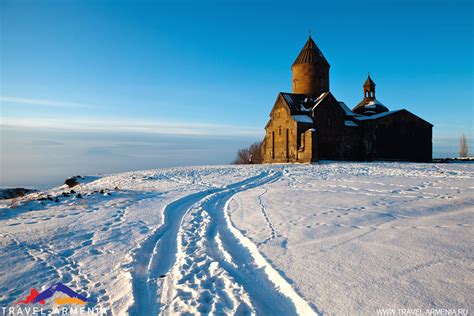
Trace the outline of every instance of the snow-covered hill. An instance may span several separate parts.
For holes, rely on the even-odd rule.
[[[223,166],[162,169],[83,178],[80,185],[73,188],[60,187],[0,203],[0,307],[22,307],[14,303],[25,299],[33,287],[39,291],[60,282],[89,298],[88,307],[99,307],[114,315],[141,315],[189,313],[286,315],[297,314],[376,314],[387,308],[422,309],[473,309],[474,285],[473,258],[474,164],[344,163],[326,163],[312,165]],[[54,308],[54,302],[47,301],[44,308]]]

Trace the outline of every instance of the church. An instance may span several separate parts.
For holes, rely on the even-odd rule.
[[[310,36],[292,66],[292,93],[280,92],[270,113],[270,119],[265,127],[265,137],[262,144],[263,163],[273,163],[294,162],[309,163],[320,160],[383,161],[401,161],[430,162],[432,158],[432,129],[433,125],[405,109],[391,110],[376,98],[375,83],[369,75],[363,86],[363,99],[351,109],[343,102],[339,101],[330,91],[329,63]]]

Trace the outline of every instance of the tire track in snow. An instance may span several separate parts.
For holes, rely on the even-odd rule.
[[[170,270],[173,266],[176,260],[178,231],[182,223],[183,217],[190,208],[204,198],[214,193],[240,187],[264,177],[267,173],[264,172],[254,177],[229,185],[224,188],[217,188],[195,193],[179,199],[167,205],[164,209],[164,223],[148,238],[143,243],[133,254],[134,259],[131,265],[132,286],[134,302],[128,311],[130,315],[155,315],[159,313],[161,305],[161,290],[163,285],[164,277]]]
[[[178,251],[177,260],[163,289],[162,298],[164,305],[162,310],[164,314],[172,315],[179,314],[195,314],[199,313],[208,314],[250,314],[254,309],[247,292],[214,259],[209,252],[210,242],[206,235],[211,223],[211,218],[199,202],[186,216],[178,236]],[[228,260],[232,263],[232,258],[228,255]],[[224,257],[227,253],[222,249]],[[215,237],[219,241],[219,236]]]
[[[309,304],[300,297],[291,286],[266,260],[258,251],[257,247],[233,226],[227,214],[228,204],[236,193],[260,186],[278,180],[281,176],[281,172],[266,175],[233,188],[219,191],[196,203],[185,217],[178,236],[179,250],[177,261],[164,285],[162,297],[164,305],[161,312],[172,315],[184,313],[243,314],[284,315],[309,315],[316,314]]]
[[[156,278],[166,274],[173,263],[176,255],[176,236],[184,213],[194,204],[207,195],[212,194],[212,190],[189,195],[179,199],[169,204],[165,207],[164,214],[165,215],[164,224],[159,228],[147,239],[143,243],[133,256],[134,260],[132,264],[132,285],[134,302],[128,311],[130,315],[155,315],[159,312],[160,299],[157,295],[162,282]]]

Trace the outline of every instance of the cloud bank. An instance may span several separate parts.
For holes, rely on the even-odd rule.
[[[0,126],[6,128],[54,130],[85,132],[94,132],[115,133],[119,132],[132,133],[148,133],[152,134],[205,136],[244,136],[263,137],[263,129],[259,128],[218,124],[191,122],[174,122],[143,120],[130,120],[103,118],[105,119],[93,118],[72,119],[12,118],[7,117],[0,120]]]
[[[45,99],[25,98],[21,97],[5,96],[0,96],[0,103],[4,106],[10,104],[18,104],[38,106],[51,107],[55,107],[78,108],[82,108],[91,107],[91,105],[73,102],[62,101],[58,101]]]

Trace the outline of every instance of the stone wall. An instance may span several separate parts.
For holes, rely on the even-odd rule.
[[[300,94],[305,94],[315,98],[321,95],[321,93],[329,91],[329,66],[321,66],[313,64],[306,63],[304,64],[297,64],[292,67],[292,89],[293,93]]]
[[[420,119],[407,111],[403,110],[401,111],[381,118],[376,120],[367,122],[365,127],[366,143],[368,143],[366,150],[367,160],[396,160],[422,162],[430,162],[432,159],[432,126],[428,123]]]
[[[317,141],[315,129],[310,128],[300,135],[301,143],[300,147],[298,148],[297,157],[297,161],[303,163],[309,163],[317,161],[316,152],[317,154]]]
[[[283,100],[279,97],[270,115],[271,118],[265,129],[266,131],[265,138],[262,147],[263,163],[270,163],[298,162],[300,155],[306,161],[312,161],[312,147],[313,138],[310,133],[306,138],[301,136],[312,126],[304,126],[293,120]],[[304,148],[303,154],[299,149]],[[304,142],[302,147],[302,137]]]
[[[320,102],[313,112],[313,114],[318,141],[318,151],[317,155],[319,159],[338,160],[343,160],[349,158],[345,156],[344,151],[343,137],[345,128],[344,121],[346,115],[340,107],[336,99],[330,94]]]

